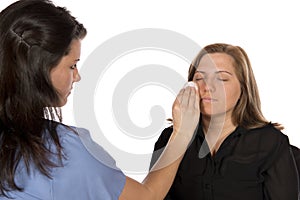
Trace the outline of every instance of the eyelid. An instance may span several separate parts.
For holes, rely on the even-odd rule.
[[[232,73],[231,73],[227,71],[219,71],[215,74],[222,74],[232,76]]]
[[[194,81],[205,81],[205,77],[194,77]]]
[[[229,81],[229,79],[225,78],[217,78],[218,80],[223,81]]]
[[[205,76],[201,73],[195,73],[193,79],[196,80],[201,80],[205,79]]]
[[[217,74],[216,78],[217,76],[217,79],[226,79],[227,80],[231,78],[231,75],[229,74]]]

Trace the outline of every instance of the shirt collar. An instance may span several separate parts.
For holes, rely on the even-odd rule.
[[[240,126],[236,126],[238,127],[227,137],[234,137],[239,136],[247,132],[247,129],[244,128]],[[202,125],[201,124],[200,122],[198,128],[197,133],[197,137],[200,137],[202,139],[206,138],[205,137]]]

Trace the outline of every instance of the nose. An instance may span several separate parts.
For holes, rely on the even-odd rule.
[[[203,84],[203,86],[202,86],[204,91],[207,92],[211,92],[215,91],[215,84],[214,80],[208,79],[206,79]]]
[[[81,79],[81,77],[77,68],[74,70],[74,72],[73,76],[74,82],[79,82]]]

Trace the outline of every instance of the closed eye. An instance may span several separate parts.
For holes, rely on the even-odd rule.
[[[230,80],[226,78],[225,78],[217,78],[217,80],[224,81],[225,82]]]
[[[232,76],[232,74],[230,72],[226,71],[218,71],[216,74],[216,76],[217,80],[224,81],[229,81]]]
[[[197,73],[196,75],[195,73],[194,80],[195,81],[201,81],[205,79],[205,78],[206,77],[201,74]]]
[[[198,81],[204,80],[204,78],[196,78],[193,80]]]

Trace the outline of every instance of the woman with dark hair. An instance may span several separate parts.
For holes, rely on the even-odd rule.
[[[80,128],[67,126],[61,123],[62,116],[59,107],[65,105],[73,84],[81,80],[76,65],[80,58],[81,42],[86,34],[86,29],[64,8],[55,6],[52,2],[45,0],[20,0],[10,5],[0,13],[0,173],[0,199],[24,199],[28,200],[39,199],[76,199],[80,200],[93,199],[163,199],[171,185],[184,152],[193,135],[199,119],[199,97],[196,86],[182,88],[173,105],[173,112],[175,121],[173,133],[168,146],[160,159],[142,184],[126,176],[117,168],[114,160],[99,146],[92,141],[88,131]]]
[[[280,131],[281,125],[276,123],[272,123],[265,119],[261,111],[258,89],[248,56],[242,48],[227,44],[217,43],[209,45],[202,49],[191,64],[189,69],[188,80],[195,82],[199,89],[201,114],[197,134],[187,150],[180,165],[173,184],[166,199],[183,200],[207,200],[211,199],[218,200],[230,200],[297,200],[299,192],[299,181],[295,162],[287,136]],[[172,126],[164,130],[155,145],[155,151],[152,158],[151,165],[156,161],[161,149],[165,146],[173,130]]]

